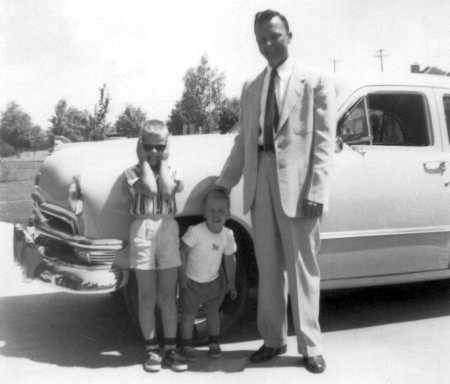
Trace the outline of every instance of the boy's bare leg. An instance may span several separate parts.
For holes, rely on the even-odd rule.
[[[155,318],[156,292],[156,271],[152,270],[143,270],[135,269],[138,287],[138,303],[139,321],[142,334],[145,340],[150,340],[155,338]]]
[[[187,340],[191,341],[192,340],[193,332],[193,327],[195,319],[196,314],[193,314],[183,313],[181,325],[181,334],[182,340],[189,341]]]
[[[158,305],[161,311],[164,334],[165,339],[176,339],[177,323],[177,313],[176,294],[176,290],[178,275],[178,268],[170,268],[168,269],[158,270],[158,277],[157,281],[158,289]]]
[[[209,357],[214,358],[219,358],[222,354],[221,349],[219,344],[220,324],[219,306],[215,303],[210,303],[210,305],[206,304],[205,307],[205,311],[208,323],[209,345],[209,349],[208,353]]]
[[[158,270],[158,277],[157,281],[158,289],[158,305],[161,311],[164,334],[164,355],[163,362],[176,371],[183,371],[189,368],[188,367],[185,358],[176,351],[177,314],[176,294],[176,290],[178,278],[178,267],[173,268]]]
[[[209,336],[218,337],[220,333],[220,320],[219,309],[216,305],[212,306],[210,306],[206,304],[204,307],[205,312],[208,324],[208,332]]]

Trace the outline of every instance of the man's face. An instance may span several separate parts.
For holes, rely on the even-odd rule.
[[[145,134],[142,137],[142,142],[144,150],[145,151],[148,163],[152,166],[157,166],[161,161],[164,157],[166,151],[167,143],[167,138],[162,136]]]
[[[229,216],[229,212],[227,200],[223,198],[208,198],[205,204],[205,214],[204,214],[208,228],[211,232],[216,233],[220,233],[225,223]]]
[[[255,25],[255,33],[256,39],[260,52],[266,59],[271,67],[276,67],[288,58],[288,47],[291,40],[292,34],[286,30],[282,20],[277,16],[275,16],[268,21]]]

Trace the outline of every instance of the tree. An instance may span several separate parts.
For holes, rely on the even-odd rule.
[[[0,138],[5,142],[17,149],[26,149],[30,148],[30,133],[33,127],[31,119],[29,115],[21,110],[18,104],[14,102],[10,102],[7,106],[6,110],[3,112],[0,121]]]
[[[38,150],[46,149],[50,147],[50,139],[48,133],[44,131],[38,126],[35,126],[31,129],[30,134],[30,149],[35,151]]]
[[[224,100],[223,91],[225,78],[223,73],[219,73],[217,69],[210,67],[207,56],[203,55],[198,66],[187,71],[184,80],[184,89],[181,100],[177,102],[171,113],[168,123],[169,130],[174,134],[182,134],[185,126],[192,127],[193,133],[205,133],[217,130],[221,107]]]
[[[223,104],[220,112],[219,121],[219,131],[222,133],[226,133],[230,131],[234,126],[238,122],[239,116],[240,103],[238,98],[226,98]]]
[[[55,108],[55,114],[50,119],[51,126],[49,131],[56,136],[65,136],[71,141],[81,141],[88,139],[90,127],[89,113],[86,111],[82,111],[72,107],[68,106],[66,101],[62,99],[57,104]]]
[[[139,108],[131,105],[128,105],[122,113],[117,119],[114,125],[116,131],[120,136],[131,137],[135,137],[139,136],[140,130],[143,123],[147,118],[146,114]]]
[[[16,151],[14,147],[9,144],[5,142],[0,139],[0,157],[8,157],[12,156],[16,154]]]
[[[87,110],[82,111],[67,105],[66,101],[62,99],[56,104],[54,116],[50,118],[51,125],[50,132],[56,136],[65,136],[71,141],[102,140],[105,138],[107,132],[110,128],[110,124],[106,121],[106,116],[109,110],[110,97],[105,94],[106,87],[104,84],[99,91],[100,94],[98,103],[94,106],[94,115],[91,115]]]
[[[110,128],[110,124],[106,121],[106,116],[109,110],[110,96],[105,94],[106,88],[105,83],[99,90],[99,102],[95,105],[94,110],[94,115],[89,117],[89,128],[88,139],[96,141],[97,140],[104,140],[107,132]]]

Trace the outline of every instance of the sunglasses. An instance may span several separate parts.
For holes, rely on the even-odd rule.
[[[146,152],[149,152],[155,150],[158,152],[162,152],[166,149],[166,145],[164,144],[155,145],[149,144],[143,144],[143,147]]]

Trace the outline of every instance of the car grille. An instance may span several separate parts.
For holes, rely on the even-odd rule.
[[[92,264],[112,264],[117,253],[112,251],[111,252],[105,251],[91,251],[88,256],[89,262]]]

